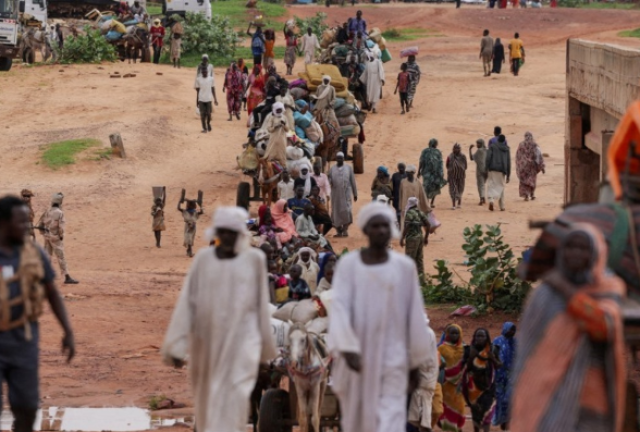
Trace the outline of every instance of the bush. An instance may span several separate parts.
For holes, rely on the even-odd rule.
[[[85,25],[85,35],[72,36],[65,39],[61,55],[61,62],[65,64],[76,63],[99,63],[105,61],[115,62],[118,58],[115,47],[108,42],[101,34],[99,30],[93,29]]]
[[[230,61],[234,58],[238,41],[238,35],[233,28],[228,18],[217,15],[213,15],[211,21],[207,21],[203,14],[187,13],[186,20],[184,24],[184,33],[182,37],[182,51],[184,55],[195,54],[197,55],[208,54],[211,60],[218,59],[224,59]],[[167,32],[165,39],[165,46],[170,47],[170,32]]]
[[[423,295],[426,303],[443,303],[468,304],[476,306],[481,313],[499,310],[512,313],[521,311],[527,295],[531,287],[529,283],[519,279],[517,275],[517,268],[521,260],[516,258],[509,245],[505,242],[499,225],[486,227],[485,232],[480,225],[476,225],[471,228],[465,228],[463,234],[465,241],[462,247],[468,257],[467,266],[472,278],[468,282],[462,281],[463,285],[456,285],[453,279],[453,272],[449,270],[445,261],[439,260],[435,267],[437,274],[433,277],[429,276],[423,288]]]
[[[315,16],[304,19],[295,16],[295,21],[296,25],[301,32],[306,33],[307,28],[311,27],[314,33],[321,39],[323,33],[329,26],[326,24],[327,14],[322,12],[318,12]]]

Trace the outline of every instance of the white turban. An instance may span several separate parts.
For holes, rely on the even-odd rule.
[[[298,252],[298,256],[301,257],[302,253],[307,252],[309,252],[310,256],[310,259],[316,261],[317,259],[317,253],[312,249],[308,247],[301,247]]]
[[[407,214],[405,213],[412,208],[417,206],[419,202],[419,199],[415,197],[409,197],[407,203],[403,213]]]
[[[226,206],[217,208],[213,215],[213,222],[211,227],[206,232],[207,239],[210,241],[214,238],[218,229],[227,229],[238,233],[238,238],[235,245],[235,252],[238,254],[244,251],[250,247],[250,234],[247,228],[246,222],[249,216],[246,210],[240,207]]]
[[[406,172],[411,172],[416,173],[417,171],[417,169],[415,165],[408,165],[406,168]]]
[[[322,78],[323,81],[328,81],[330,84],[331,80],[331,76],[327,75],[324,75]]]
[[[285,108],[283,103],[281,102],[277,102],[273,104],[272,109],[272,113],[274,116],[281,117],[284,113]],[[277,111],[280,110],[280,112],[278,115]]]
[[[344,153],[340,151],[340,153],[339,151],[336,155],[336,157],[343,157],[343,158],[345,157]]]
[[[376,197],[376,201],[384,204],[388,204],[389,200],[385,195],[379,195]]]
[[[52,195],[51,202],[52,205],[56,204],[60,206],[61,206],[63,201],[64,195],[60,192]]]
[[[382,216],[387,220],[390,226],[392,238],[397,239],[401,236],[396,225],[397,221],[397,216],[394,210],[389,206],[376,201],[375,201],[368,204],[361,209],[358,215],[357,223],[361,230],[364,230],[371,219],[377,216]]]

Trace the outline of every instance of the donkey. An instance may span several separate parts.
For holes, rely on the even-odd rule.
[[[329,362],[324,345],[318,336],[308,332],[303,324],[296,323],[291,326],[289,333],[289,341],[290,345],[288,371],[294,383],[298,400],[298,418],[300,432],[320,432],[320,412],[327,383]]]
[[[258,182],[260,185],[263,202],[264,205],[270,206],[273,200],[274,193],[277,189],[277,182],[280,177],[280,173],[274,173],[272,162],[263,158],[259,158],[259,167]]]

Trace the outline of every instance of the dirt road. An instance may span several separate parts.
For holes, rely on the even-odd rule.
[[[0,193],[15,193],[25,187],[36,191],[36,213],[44,211],[51,193],[64,191],[68,233],[65,240],[71,274],[82,284],[63,288],[76,332],[79,356],[67,367],[59,353],[60,332],[49,313],[43,320],[42,363],[42,398],[46,406],[146,406],[149,396],[163,394],[190,404],[185,372],[162,367],[157,352],[189,261],[182,246],[182,220],[175,208],[182,187],[193,197],[198,189],[204,190],[206,214],[198,226],[198,244],[204,245],[203,234],[215,206],[234,203],[237,183],[243,179],[234,166],[246,134],[245,119],[228,123],[221,87],[223,71],[215,71],[220,103],[214,115],[214,134],[201,134],[195,111],[193,83],[196,70],[150,65],[107,64],[100,66],[51,66],[31,68],[18,67],[0,77],[0,111],[2,138],[0,142]],[[490,10],[465,6],[457,12],[452,6],[394,5],[364,7],[369,25],[383,28],[424,27],[437,30],[441,37],[390,45],[395,57],[402,47],[419,44],[423,76],[413,112],[402,117],[398,102],[392,94],[400,62],[397,58],[385,65],[387,80],[381,110],[366,121],[365,174],[357,177],[360,198],[355,209],[369,201],[371,179],[378,164],[394,168],[398,161],[417,164],[421,149],[435,136],[445,157],[457,141],[466,148],[478,138],[487,138],[495,125],[501,125],[514,152],[526,131],[531,131],[547,156],[547,174],[539,178],[538,200],[526,203],[518,198],[515,172],[506,192],[507,212],[493,212],[477,205],[474,165],[470,163],[462,210],[450,210],[447,190],[437,200],[436,212],[443,225],[425,252],[427,261],[442,257],[457,265],[463,261],[461,229],[472,224],[503,224],[506,239],[518,252],[531,243],[536,234],[526,229],[529,218],[549,218],[558,213],[562,204],[565,91],[565,39],[576,36],[632,44],[636,41],[619,41],[616,31],[636,27],[640,14],[630,11],[544,10]],[[42,145],[64,139],[100,138],[107,147],[109,133],[121,132],[128,152],[127,160],[85,160],[54,172],[39,163]],[[519,30],[529,53],[520,78],[504,74],[484,79],[478,58],[479,36],[485,27],[506,42]],[[163,249],[156,249],[150,226],[151,186],[166,185],[169,195]],[[291,7],[290,14],[307,15],[319,10],[329,12],[329,23],[353,15],[353,8]],[[364,239],[353,230],[350,239],[334,239],[336,249],[360,247]],[[447,311],[431,310],[436,331],[446,324]],[[497,334],[503,317],[491,317],[480,322]],[[109,72],[136,73],[137,78],[109,79]],[[467,335],[479,323],[466,324]],[[296,71],[303,69],[299,59]]]

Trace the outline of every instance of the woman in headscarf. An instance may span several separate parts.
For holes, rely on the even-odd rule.
[[[500,74],[502,65],[506,62],[505,55],[504,47],[501,42],[500,38],[496,38],[494,45],[493,52],[493,64],[492,73]]]
[[[273,222],[273,219],[271,213],[271,209],[266,205],[261,205],[258,213],[259,217],[258,232],[261,238],[262,242],[268,242],[278,250],[282,250],[282,245],[277,234],[283,230],[277,227]]]
[[[542,154],[538,145],[530,132],[526,132],[524,141],[520,143],[516,155],[516,170],[519,181],[519,195],[527,200],[535,200],[535,192],[537,181],[537,176],[539,172],[545,173],[545,166]]]
[[[322,278],[323,278],[325,273],[325,269],[328,263],[331,262],[336,263],[338,258],[333,252],[326,252],[322,258],[319,265],[320,266],[317,279],[318,284]]]
[[[292,75],[294,66],[296,61],[297,54],[298,38],[292,29],[287,28],[286,23],[284,33],[286,43],[286,47],[284,59],[285,64],[287,67],[286,75]]]
[[[247,110],[247,100],[246,93],[248,88],[249,78],[249,71],[247,67],[243,58],[239,58],[237,62],[238,69],[242,75],[243,92],[242,99],[244,112]]]
[[[418,171],[418,178],[422,176],[424,189],[428,199],[431,200],[430,207],[435,208],[434,202],[436,196],[440,194],[442,187],[448,183],[444,180],[442,155],[438,147],[438,141],[432,138],[429,142],[429,147],[424,149],[421,154]]]
[[[263,159],[271,161],[277,161],[282,167],[286,167],[286,153],[287,139],[286,134],[289,130],[286,119],[284,115],[284,105],[279,102],[273,103],[272,114],[265,123],[266,128],[270,135],[266,150]]]
[[[474,432],[484,431],[489,432],[495,406],[495,370],[501,366],[491,341],[489,333],[486,329],[479,328],[474,333],[468,358],[465,363],[466,368],[463,375],[462,390],[466,401],[471,411],[474,428]]]
[[[376,200],[381,195],[386,196],[390,201],[393,197],[393,186],[391,182],[390,177],[388,170],[385,166],[379,166],[377,170],[377,174],[372,183],[371,192],[372,200]]]
[[[283,245],[291,241],[294,236],[297,236],[294,223],[290,212],[287,206],[287,203],[283,198],[275,203],[271,211],[271,215],[274,225],[283,231],[276,234]]]
[[[544,277],[543,284],[532,291],[519,326],[518,348],[513,375],[513,392],[510,430],[521,432],[554,432],[577,431],[618,432],[622,430],[625,409],[626,365],[623,329],[620,303],[626,294],[626,287],[620,279],[606,270],[608,251],[602,233],[589,224],[573,224],[558,249],[555,268]]]
[[[262,73],[262,69],[261,65],[256,65],[253,69],[252,73],[249,77],[248,85],[247,110],[250,117],[256,106],[264,100],[265,96],[266,77]]]
[[[461,148],[460,144],[456,143],[451,154],[447,158],[446,163],[450,196],[452,200],[452,209],[454,210],[461,207],[461,201],[465,186],[467,164],[467,160],[465,154],[461,152]]]
[[[503,326],[501,335],[494,340],[493,345],[499,349],[498,356],[499,361],[502,363],[502,367],[496,370],[495,385],[496,383],[496,407],[493,419],[493,424],[500,427],[503,431],[510,430],[509,424],[510,414],[510,403],[512,390],[511,381],[511,375],[514,364],[517,346],[517,342],[515,338],[516,330],[515,324],[511,322],[505,322]]]
[[[242,100],[244,92],[244,87],[242,74],[235,62],[233,62],[227,70],[225,75],[225,79],[223,88],[223,92],[226,92],[227,104],[229,115],[228,121],[232,121],[233,113],[236,117],[240,121],[240,114],[242,106]]]
[[[407,72],[410,76],[407,94],[407,99],[410,109],[413,108],[413,102],[419,82],[420,82],[421,74],[420,68],[416,61],[415,55],[409,55],[406,63],[407,67]]]
[[[267,29],[264,33],[265,41],[265,50],[263,60],[263,67],[267,68],[274,65],[275,57],[274,49],[276,40],[275,30],[271,29]]]
[[[441,426],[444,431],[460,432],[466,421],[464,412],[465,406],[465,400],[463,395],[460,391],[459,385],[461,382],[464,370],[465,351],[469,348],[463,344],[462,331],[461,327],[456,324],[451,324],[445,329],[444,340],[438,348],[438,351],[445,363],[445,371],[444,382],[442,386],[443,394],[444,413],[440,419]]]

